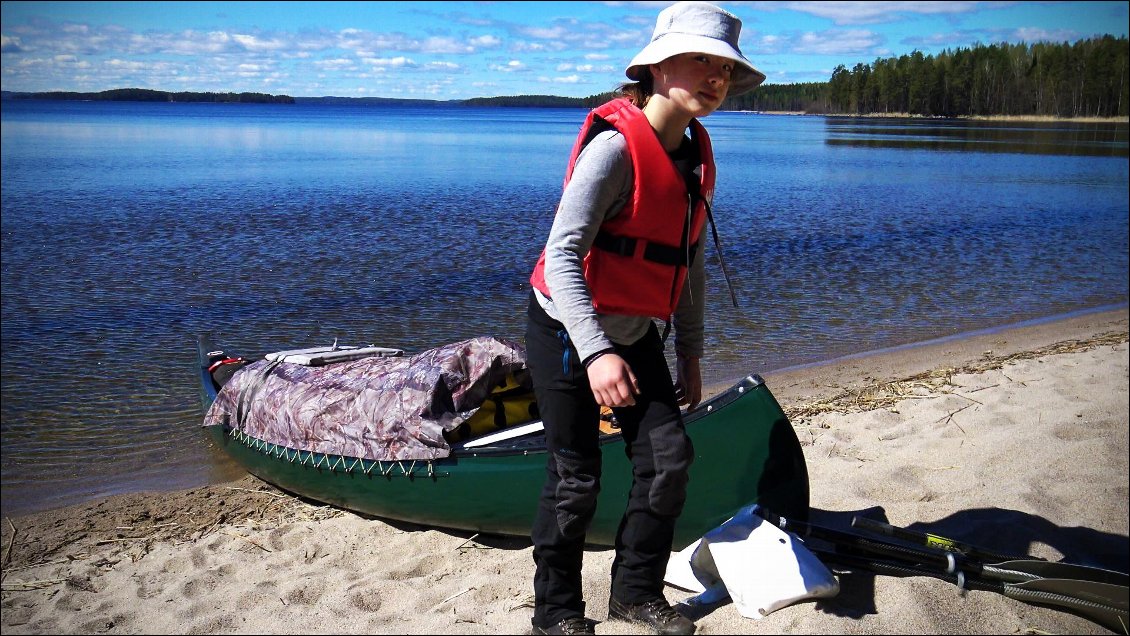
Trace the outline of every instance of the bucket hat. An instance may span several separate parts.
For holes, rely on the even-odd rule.
[[[650,43],[632,59],[625,72],[629,79],[638,81],[648,65],[658,63],[675,55],[692,52],[703,53],[730,59],[736,62],[731,78],[730,95],[736,95],[750,90],[761,84],[766,78],[740,51],[738,43],[742,21],[732,14],[707,2],[679,2],[660,11]]]

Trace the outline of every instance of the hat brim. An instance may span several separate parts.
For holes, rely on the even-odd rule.
[[[704,53],[733,60],[736,64],[731,79],[729,95],[737,95],[751,90],[761,84],[766,78],[765,74],[755,68],[747,58],[727,43],[714,38],[688,34],[673,33],[652,41],[632,59],[625,71],[626,77],[637,82],[642,76],[642,72],[647,66],[661,62],[673,56],[691,52]]]

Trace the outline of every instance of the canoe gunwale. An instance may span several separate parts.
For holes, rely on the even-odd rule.
[[[399,473],[408,476],[416,476],[415,465],[427,466],[427,477],[445,477],[447,473],[440,473],[437,468],[460,458],[497,457],[516,455],[526,455],[546,452],[544,431],[534,432],[507,440],[505,445],[485,446],[468,449],[452,448],[450,457],[431,459],[378,460],[341,455],[326,454],[283,446],[263,440],[226,425],[218,425],[212,428],[221,428],[224,437],[240,443],[263,454],[305,466],[337,472],[352,473],[360,466],[360,472],[371,476],[375,470],[381,477],[395,474],[393,469],[399,467]],[[734,402],[746,392],[765,383],[758,375],[749,375],[726,391],[701,404],[699,408],[686,415],[686,426],[691,426],[698,420]],[[601,434],[600,443],[604,446],[622,441],[622,434]]]
[[[448,473],[436,469],[443,460],[373,460],[340,455],[333,455],[295,449],[264,441],[227,426],[222,426],[222,434],[227,438],[268,456],[304,467],[344,474],[358,473],[370,477],[383,477],[390,478],[403,476],[411,479],[420,477],[431,478],[449,477]],[[417,466],[422,471],[417,473]],[[426,475],[422,472],[426,468]]]

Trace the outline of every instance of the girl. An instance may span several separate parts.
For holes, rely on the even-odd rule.
[[[590,112],[572,151],[563,193],[546,245],[533,271],[526,338],[527,358],[548,442],[547,476],[532,533],[535,565],[534,634],[595,633],[585,614],[581,575],[585,534],[596,507],[602,464],[598,439],[599,407],[609,406],[616,415],[633,467],[633,484],[617,536],[608,618],[644,623],[660,634],[693,634],[696,625],[670,607],[663,594],[663,579],[672,545],[675,524],[683,506],[689,467],[694,456],[678,405],[694,408],[700,402],[704,285],[702,233],[714,187],[714,163],[709,137],[697,120],[714,112],[727,96],[754,88],[766,78],[739,51],[740,19],[706,2],[680,2],[660,12],[651,43],[629,63],[621,97]],[[673,324],[677,379],[672,382],[663,347]],[[662,336],[652,318],[666,321]]]

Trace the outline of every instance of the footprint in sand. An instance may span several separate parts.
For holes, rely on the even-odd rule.
[[[377,612],[381,607],[382,603],[380,594],[376,589],[370,590],[358,590],[353,592],[349,597],[349,602],[353,607],[362,611],[373,613]]]
[[[198,569],[207,567],[210,559],[206,550],[201,547],[194,547],[190,552],[190,557],[193,567]]]
[[[162,572],[170,574],[177,574],[186,572],[193,568],[189,558],[181,555],[177,555],[166,560],[161,567]]]
[[[1108,436],[1112,427],[1113,422],[1108,420],[1102,420],[1098,422],[1090,421],[1081,414],[1077,414],[1073,420],[1064,422],[1057,425],[1052,429],[1052,435],[1058,439],[1070,442],[1083,441]]]
[[[60,612],[82,611],[83,607],[83,601],[79,593],[65,588],[62,592],[58,594],[57,599],[54,604],[54,610]]]
[[[447,571],[450,569],[449,559],[443,557],[430,556],[420,559],[415,559],[411,562],[403,565],[399,568],[394,568],[388,572],[388,578],[392,580],[401,580],[417,578],[429,575],[433,575],[438,572]]]
[[[317,578],[317,580],[300,580],[286,592],[283,597],[288,605],[315,605],[321,598],[325,592],[325,582]]]
[[[184,584],[183,593],[186,598],[194,599],[212,592],[216,589],[219,583],[218,577],[211,572],[207,572],[191,579]]]
[[[236,630],[237,625],[235,616],[229,614],[225,614],[217,617],[210,615],[208,609],[198,608],[195,607],[189,610],[188,615],[191,617],[202,615],[207,617],[204,621],[193,625],[183,633],[190,634],[214,634],[223,632],[230,633]]]
[[[259,589],[253,589],[241,594],[236,601],[236,608],[241,611],[249,611],[278,604],[280,597],[273,589],[269,594]]]
[[[152,598],[160,595],[164,591],[164,586],[161,577],[156,574],[150,573],[151,574],[137,575],[134,576],[138,583],[136,593],[138,598],[145,599]]]
[[[119,630],[126,631],[131,631],[129,628],[131,622],[130,617],[122,614],[116,614],[110,618],[102,617],[82,623],[79,631],[82,633],[102,633]]]
[[[298,547],[303,543],[304,538],[301,534],[294,531],[300,527],[293,524],[286,524],[271,531],[268,536],[268,545],[274,550],[279,552]]]

